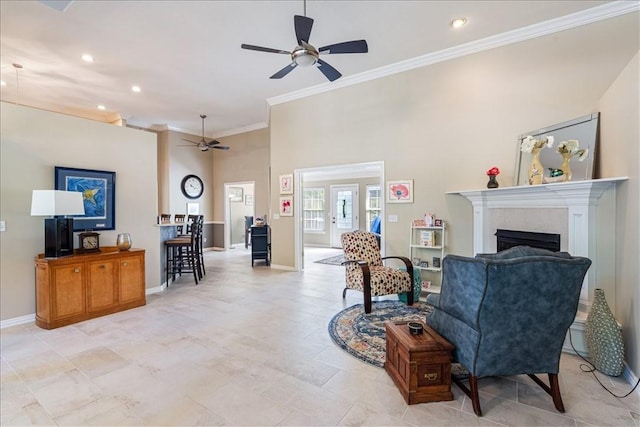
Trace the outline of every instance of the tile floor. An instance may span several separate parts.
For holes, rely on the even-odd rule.
[[[589,374],[581,372],[579,358],[567,354],[562,356],[560,378],[566,413],[556,413],[550,399],[526,377],[486,379],[480,381],[483,418],[476,417],[466,396],[454,385],[455,401],[407,406],[385,371],[360,362],[335,346],[326,332],[329,319],[344,307],[361,302],[361,294],[349,291],[346,302],[341,299],[343,268],[311,262],[335,254],[335,250],[308,249],[305,273],[278,271],[258,263],[251,269],[250,253],[242,247],[225,252],[207,252],[207,278],[197,286],[185,276],[162,293],[150,295],[144,307],[48,331],[29,324],[1,330],[1,422],[2,426],[25,425],[183,425],[315,426],[320,425],[458,426],[475,425],[561,426],[640,426],[640,399],[637,394],[618,400],[602,389]],[[623,380],[604,377],[604,382],[619,395],[630,388]]]

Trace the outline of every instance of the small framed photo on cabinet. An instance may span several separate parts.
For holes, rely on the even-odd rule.
[[[434,222],[434,226],[437,227],[442,227],[444,223],[442,219],[435,219]]]
[[[433,257],[432,264],[433,268],[440,268],[441,266],[441,261],[439,257]]]

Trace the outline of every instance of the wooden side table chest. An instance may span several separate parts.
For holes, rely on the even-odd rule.
[[[451,355],[454,347],[430,327],[421,322],[424,329],[422,334],[416,335],[410,334],[407,322],[385,322],[386,336],[386,361],[384,366],[408,404],[453,400],[453,395],[451,391]]]

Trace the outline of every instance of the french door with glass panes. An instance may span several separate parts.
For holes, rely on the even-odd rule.
[[[358,192],[358,185],[331,185],[331,247],[338,248],[342,247],[340,239],[342,233],[353,231],[359,229],[359,215]]]

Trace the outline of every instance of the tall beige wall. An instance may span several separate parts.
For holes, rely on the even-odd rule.
[[[637,375],[640,371],[640,266],[638,262],[640,250],[640,176],[638,169],[640,162],[640,56],[638,52],[598,103],[603,118],[600,131],[603,144],[599,155],[601,172],[605,176],[628,176],[629,180],[618,187],[616,213],[616,259],[615,266],[617,281],[616,286],[615,317],[622,325],[627,361]]]
[[[411,204],[386,204],[386,215],[398,215],[398,223],[385,221],[387,253],[408,255],[407,230],[413,218],[418,218],[427,210],[446,220],[448,225],[448,252],[472,256],[472,207],[467,200],[445,192],[485,188],[487,180],[486,170],[497,165],[501,171],[498,180],[501,186],[513,186],[518,149],[517,136],[524,132],[561,122],[604,109],[601,121],[604,129],[617,106],[626,110],[628,103],[638,104],[637,88],[626,79],[619,81],[620,91],[630,90],[631,95],[620,98],[610,96],[610,107],[600,101],[638,50],[638,14],[634,13],[543,37],[312,96],[276,105],[271,109],[271,193],[278,194],[276,177],[296,169],[379,161],[384,161],[385,180],[414,179],[415,202]],[[271,221],[273,265],[294,266],[294,218],[282,218]],[[638,145],[638,138],[631,133],[615,143],[603,132],[600,152],[607,152],[609,144]],[[619,206],[625,222],[637,220],[637,195],[630,200],[636,207]],[[621,295],[635,294],[626,306],[637,307],[640,303],[633,283],[625,283]],[[630,167],[637,167],[637,148],[630,151],[619,148],[617,156],[629,156]],[[637,246],[626,244],[627,255],[634,261],[640,257]],[[618,176],[621,172],[603,164],[602,177]],[[637,355],[631,355],[630,366],[636,372],[640,372]],[[624,277],[638,277],[637,268],[633,272],[617,270]],[[637,124],[638,114],[622,119]],[[640,341],[636,335],[629,338],[634,348]],[[636,313],[623,316],[630,321],[638,318]],[[272,199],[271,210],[277,209],[277,202]],[[638,191],[632,187],[620,193]]]
[[[224,183],[232,183],[255,182],[254,195],[254,209],[256,217],[261,217],[268,213],[270,197],[268,190],[269,186],[269,165],[270,159],[269,132],[267,128],[217,139],[223,144],[230,146],[230,151],[215,150],[213,158],[213,179],[215,183],[213,206],[213,221],[224,221],[225,217]]]
[[[115,246],[117,233],[130,232],[134,247],[146,249],[146,288],[160,286],[160,252],[159,234],[155,223],[157,197],[156,135],[150,132],[140,131],[41,110],[9,104],[2,102],[0,113],[0,219],[6,221],[7,231],[0,234],[0,312],[2,321],[35,314],[35,281],[33,258],[44,251],[44,217],[30,217],[31,194],[33,189],[54,189],[54,166],[112,171],[116,171],[116,229],[100,231],[101,246]],[[73,243],[77,246],[77,232]]]
[[[167,196],[168,203],[164,203],[161,212],[174,214],[187,212],[187,203],[198,203],[200,207],[200,215],[204,215],[204,221],[213,221],[213,209],[214,187],[212,166],[213,162],[213,150],[201,151],[194,145],[184,140],[199,141],[201,137],[173,131],[165,131],[168,135],[167,139],[169,159],[164,177],[167,187],[162,189]],[[182,192],[180,185],[186,175],[195,175],[202,179],[204,191],[199,199],[188,199]]]

